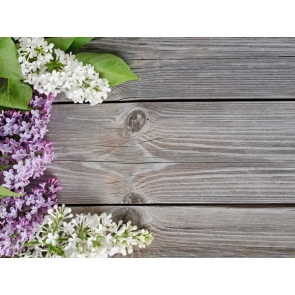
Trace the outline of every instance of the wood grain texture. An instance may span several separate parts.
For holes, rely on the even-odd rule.
[[[55,160],[98,161],[121,163],[192,163],[196,162],[201,163],[242,163],[276,163],[280,161],[289,161],[294,162],[295,156],[295,102],[181,102],[149,102],[151,103],[105,104],[93,107],[86,105],[54,105],[51,114],[51,121],[48,127],[48,139],[53,142],[55,149]],[[130,130],[130,114],[136,116],[136,112],[140,112],[141,116],[145,116],[141,123],[140,130]]]
[[[140,81],[133,81],[113,88],[108,101],[148,100],[219,99],[280,99],[284,98],[291,99],[295,98],[295,84],[293,83],[295,71],[295,38],[217,38],[213,39],[207,38],[137,38],[133,39],[127,38],[105,38],[94,40],[82,50],[84,51],[107,52],[121,56],[142,80]],[[56,102],[68,101],[63,94],[57,97]]]
[[[274,203],[295,203],[295,163],[282,162],[273,164],[255,163],[246,164],[236,163],[195,163],[177,164],[155,163],[129,164],[94,162],[60,161],[55,161],[46,169],[45,176],[55,176],[60,180],[63,189],[59,194],[60,203],[77,204],[122,204],[129,193],[139,194],[142,203],[190,203],[221,203],[257,204]]]
[[[108,100],[100,106],[73,105],[61,94],[54,101],[58,103],[69,102],[54,106],[47,139],[52,140],[55,148],[55,160],[48,168],[43,178],[54,175],[60,179],[63,189],[59,194],[59,202],[80,206],[73,208],[76,213],[99,213],[106,211],[113,214],[115,220],[129,220],[141,227],[149,228],[156,240],[146,249],[136,249],[131,257],[295,257],[294,219],[295,211],[291,203],[295,204],[295,101],[275,102],[270,100],[295,99],[295,38],[96,38],[80,50],[85,51],[113,53],[123,58],[142,81],[132,81],[113,88]],[[221,206],[195,206],[200,203],[225,204]],[[244,206],[232,206],[228,204],[257,204]],[[289,207],[281,207],[277,204],[289,204]],[[276,204],[269,207],[264,204]]]
[[[161,60],[174,59],[179,60],[184,59],[207,58],[244,58],[267,57],[295,57],[295,38],[186,38],[178,37],[172,38],[168,37],[162,38],[100,38],[96,37],[78,51],[85,51],[105,53],[111,53],[119,56],[128,62],[132,60],[157,59]]]
[[[60,179],[64,188],[59,197],[62,202],[73,204],[99,204],[122,203],[128,194],[133,193],[140,195],[144,203],[295,203],[295,102],[211,102],[161,103],[150,103],[106,104],[96,107],[84,105],[57,105],[53,108],[51,121],[47,138],[52,141],[55,148],[55,160],[46,171],[47,176],[52,174]],[[146,122],[137,133],[139,122],[135,121],[138,111],[146,116]],[[132,130],[127,126],[132,120]]]
[[[148,207],[87,207],[73,208],[73,213],[83,213],[87,212],[96,213],[101,213],[105,211],[113,214],[113,219],[117,221],[121,219],[125,221],[129,220],[141,227],[148,228],[154,236],[154,240],[151,245],[144,249],[135,248],[134,253],[126,257],[295,257],[295,225],[294,221],[295,217],[295,212],[294,208],[249,208],[227,207],[198,207],[194,206],[186,207],[160,207],[150,206]]]

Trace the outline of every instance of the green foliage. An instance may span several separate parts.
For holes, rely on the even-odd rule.
[[[65,253],[61,248],[61,247],[54,246],[50,244],[45,243],[47,244],[46,245],[52,253],[56,254],[64,258],[66,257]]]
[[[13,109],[28,110],[28,104],[32,96],[32,90],[30,86],[21,82],[20,80],[24,79],[18,59],[18,55],[16,46],[13,40],[8,37],[0,37],[0,77],[5,78],[4,80],[0,80],[0,109],[11,108]],[[105,53],[79,53],[75,57],[84,64],[89,64],[93,65],[95,70],[101,78],[106,78],[109,82],[110,87],[115,86],[131,80],[140,80],[136,75],[122,59],[114,55]],[[45,39],[50,43],[53,43],[55,47],[67,52],[74,52],[94,38],[92,37],[53,37]],[[48,63],[48,71],[56,70],[56,66],[53,61]]]
[[[58,48],[64,51],[66,51],[71,45],[75,39],[75,37],[54,37],[52,38],[48,38],[45,40],[49,43],[53,43],[54,44],[54,48]]]
[[[105,53],[96,53],[85,52],[76,54],[76,58],[84,64],[84,65],[89,64],[93,65],[96,72],[98,72],[101,78],[106,78],[109,82],[109,86],[115,86],[131,80],[140,80],[124,61],[120,58],[114,55]]]
[[[6,80],[0,82],[0,106],[6,107],[9,108],[16,109],[29,110],[28,106],[29,102],[32,97],[32,90],[30,86],[21,82],[22,81],[11,79],[4,79]]]
[[[15,79],[24,79],[23,75],[22,74],[21,67],[18,61],[18,55],[16,47],[14,43],[11,38],[7,37],[0,37],[0,77],[4,78]]]
[[[8,196],[17,197],[25,195],[23,194],[18,194],[13,192],[2,186],[0,186],[0,199]]]
[[[58,48],[66,52],[74,52],[81,47],[86,44],[91,40],[94,38],[92,37],[52,37],[54,38],[50,38],[46,39],[48,43],[52,43],[54,44],[54,48]]]
[[[74,52],[78,49],[86,44],[94,38],[92,37],[76,37],[72,44],[71,45],[67,50],[67,52]]]

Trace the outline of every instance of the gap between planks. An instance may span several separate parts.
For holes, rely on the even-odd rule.
[[[180,103],[159,103],[105,104],[97,107],[66,105],[53,106],[51,122],[48,126],[49,132],[47,138],[52,141],[55,148],[55,160],[47,170],[46,175],[52,174],[60,179],[64,188],[60,195],[64,203],[122,203],[127,194],[138,194],[145,203],[294,203],[295,179],[295,102],[234,102]],[[145,114],[146,120],[138,132],[130,133],[125,122],[129,116],[138,110]]]

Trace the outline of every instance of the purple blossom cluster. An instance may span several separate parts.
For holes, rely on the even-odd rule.
[[[43,221],[43,217],[47,214],[47,210],[57,204],[57,199],[56,192],[61,189],[61,187],[58,180],[52,178],[45,182],[39,184],[39,187],[34,187],[31,194],[28,193],[21,197],[5,197],[0,202],[0,256],[10,257],[18,254],[26,241],[33,239],[35,230],[39,224]]]
[[[0,185],[18,192],[23,192],[25,186],[29,184],[31,178],[40,177],[45,169],[45,164],[50,163],[53,157],[53,150],[52,143],[43,139],[47,131],[47,125],[50,119],[50,111],[52,106],[52,102],[54,98],[52,94],[46,95],[34,91],[33,96],[30,102],[29,106],[32,110],[23,112],[16,110],[0,111]]]
[[[18,254],[25,242],[33,239],[35,230],[42,221],[48,209],[53,207],[57,202],[56,192],[61,189],[58,180],[53,178],[33,188],[31,193],[25,193],[24,190],[25,186],[29,184],[31,178],[36,178],[42,175],[45,169],[45,164],[50,163],[53,158],[53,150],[52,143],[45,140],[44,137],[47,131],[47,125],[50,119],[50,113],[54,97],[52,94],[46,95],[34,91],[33,96],[29,104],[30,111],[8,110],[0,112],[0,185],[16,192],[24,193],[22,197],[5,197],[0,200],[0,256],[10,257]]]

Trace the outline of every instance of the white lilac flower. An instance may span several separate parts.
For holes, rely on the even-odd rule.
[[[110,215],[104,213],[99,216],[96,214],[78,214],[74,219],[72,214],[70,214],[71,210],[63,205],[58,208],[56,204],[53,209],[49,209],[47,214],[41,224],[36,230],[34,239],[26,244],[19,257],[48,257],[88,258],[106,258],[119,253],[125,255],[132,253],[133,246],[144,247],[152,242],[153,238],[147,229],[137,230],[137,226],[132,226],[130,220],[125,224],[121,221],[117,223],[113,222]],[[71,219],[67,222],[64,220]]]
[[[28,37],[26,38],[14,38],[19,41],[18,47],[19,61],[21,65],[22,72],[26,79],[25,81],[32,85],[41,94],[47,94],[51,93],[55,96],[57,93],[64,92],[68,98],[77,103],[89,102],[91,106],[100,103],[107,98],[107,94],[111,91],[107,79],[100,78],[98,73],[94,69],[93,65],[84,65],[75,58],[75,55],[67,54],[63,51],[54,47],[52,43],[48,44],[44,38],[34,38]]]
[[[74,233],[75,229],[73,224],[71,223],[63,222],[63,227],[65,234],[70,235],[72,235]]]
[[[57,244],[57,240],[59,237],[59,235],[58,234],[54,234],[54,236],[52,233],[48,233],[46,241],[47,244],[53,244],[51,245],[56,246]]]

